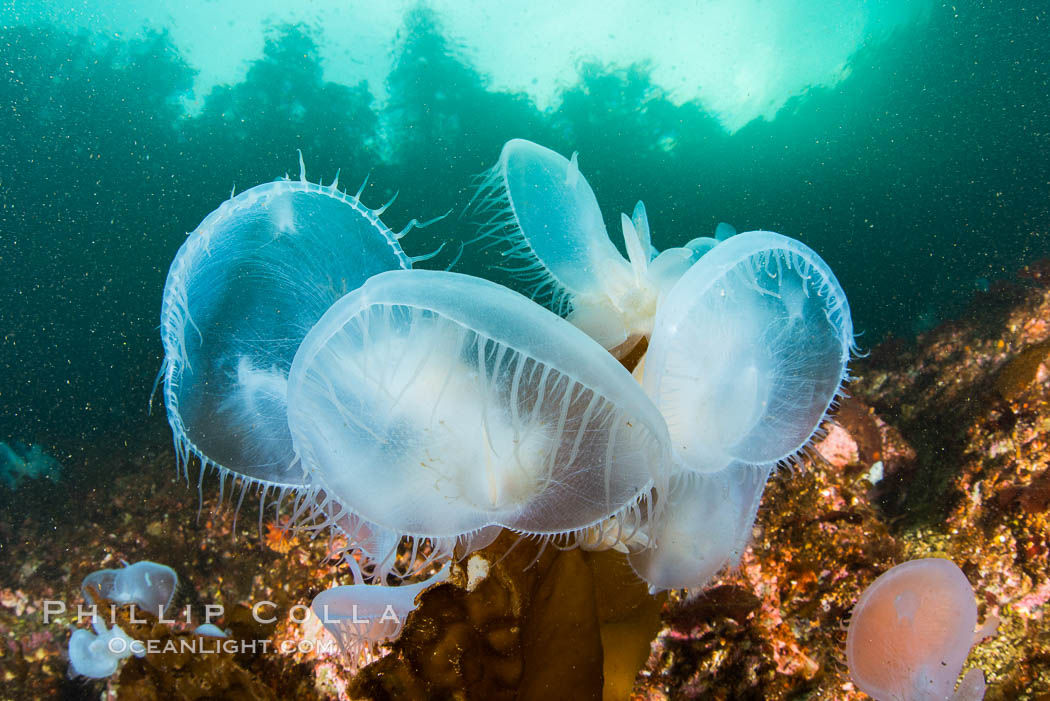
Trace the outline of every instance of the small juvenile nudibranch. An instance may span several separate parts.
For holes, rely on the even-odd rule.
[[[117,569],[103,569],[90,573],[82,582],[82,592],[88,601],[97,601],[99,596],[118,605],[134,604],[154,616],[161,617],[170,605],[178,584],[178,577],[173,569],[165,565],[149,561],[142,561]]]
[[[178,584],[178,578],[173,568],[150,561],[142,561],[119,568],[98,570],[85,577],[81,587],[86,600],[98,604],[100,597],[119,605],[134,605],[160,619],[170,605]],[[69,641],[68,653],[72,673],[99,680],[115,673],[121,660],[131,656],[144,657],[145,650],[115,623],[108,629],[102,616],[96,615],[92,619],[93,632],[85,629],[74,630]]]
[[[985,683],[981,669],[971,669],[956,688],[956,682],[975,639],[978,612],[972,587],[959,567],[947,559],[927,558],[905,562],[880,575],[861,595],[854,607],[847,634],[846,653],[851,676],[859,689],[879,701],[977,701],[984,697]]]
[[[68,652],[70,670],[73,674],[95,679],[107,678],[115,673],[121,661],[133,655],[142,658],[146,653],[140,646],[136,652],[135,640],[128,636],[116,623],[109,629],[101,617],[96,616],[91,620],[94,632],[84,629],[78,629],[73,632],[69,641]]]
[[[441,570],[431,577],[417,583],[392,586],[369,584],[342,585],[330,588],[317,595],[311,603],[311,610],[340,645],[348,661],[354,666],[376,646],[395,640],[399,636],[408,614],[417,607],[416,599],[424,591],[446,580],[450,571],[447,563]]]

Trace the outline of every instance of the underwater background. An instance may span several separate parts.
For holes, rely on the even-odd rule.
[[[374,208],[399,195],[383,218],[392,227],[452,213],[401,242],[412,257],[451,241],[428,266],[480,272],[482,253],[457,247],[474,229],[461,213],[505,141],[524,137],[578,158],[607,215],[645,201],[658,249],[712,233],[719,222],[795,236],[827,260],[848,296],[863,356],[851,368],[857,379],[826,462],[774,479],[761,508],[754,549],[716,603],[734,614],[715,618],[702,606],[671,613],[635,692],[654,698],[860,698],[835,656],[836,631],[861,587],[821,600],[827,570],[863,571],[867,581],[905,556],[967,553],[974,590],[1008,630],[985,666],[991,698],[1045,698],[1050,692],[1050,634],[1045,623],[1050,420],[1046,359],[1050,349],[1050,12],[1027,3],[856,3],[856,13],[834,13],[819,3],[713,3],[707,16],[670,2],[647,29],[609,8],[598,39],[520,10],[497,40],[536,44],[538,53],[564,56],[569,72],[530,74],[518,54],[493,52],[446,3],[393,3],[383,13],[313,4],[298,17],[260,7],[258,23],[221,25],[241,4],[194,3],[182,14],[134,12],[123,4],[3,1],[0,6],[0,557],[2,695],[97,697],[101,686],[66,679],[67,626],[43,626],[31,611],[49,594],[76,604],[78,583],[89,572],[121,558],[165,561],[196,588],[184,603],[247,599],[259,577],[293,603],[313,576],[338,574],[323,563],[324,548],[274,535],[249,503],[238,527],[218,503],[218,484],[206,482],[198,520],[196,480],[178,483],[164,409],[149,398],[163,355],[157,328],[165,274],[185,235],[231,193],[298,171],[300,149],[310,178],[330,182],[337,172],[351,193],[370,175],[361,199]],[[258,683],[285,697],[346,693],[345,686],[317,683],[313,660],[236,662]],[[188,11],[215,18],[212,54],[222,54],[223,33],[230,33],[229,57],[207,57],[184,37]],[[709,54],[673,55],[693,36],[718,45]],[[878,461],[892,478],[873,486],[858,481]],[[616,55],[609,46],[662,42],[668,46]],[[776,557],[815,549],[806,570]],[[480,2],[476,10],[491,26],[501,18]],[[755,573],[768,552],[776,576]],[[769,594],[770,577],[788,589]],[[737,650],[727,663],[714,649]],[[978,585],[993,570],[1003,578]]]

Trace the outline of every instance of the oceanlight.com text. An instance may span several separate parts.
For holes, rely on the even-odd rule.
[[[129,653],[139,657],[149,654],[170,653],[213,654],[225,653],[230,654],[248,653],[253,654],[266,654],[272,651],[288,654],[297,652],[302,654],[317,653],[325,655],[333,655],[341,652],[336,642],[328,638],[317,641],[309,640],[285,640],[274,646],[270,640],[235,640],[203,636],[196,636],[188,638],[158,640],[154,639],[148,640],[127,639],[115,637],[108,641],[107,646],[110,652],[118,656],[123,656]]]

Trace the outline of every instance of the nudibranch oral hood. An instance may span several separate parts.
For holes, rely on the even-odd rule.
[[[850,674],[858,688],[878,701],[891,701],[896,699],[974,701],[983,698],[985,687],[983,672],[975,668],[966,675],[956,690],[956,683],[974,641],[978,613],[974,592],[962,570],[953,561],[937,558],[924,558],[900,564],[883,573],[863,592],[854,608],[847,633],[846,652]]]
[[[793,457],[811,438],[841,388],[854,339],[846,295],[828,267],[812,250],[798,241],[770,232],[747,232],[725,240],[705,254],[676,283],[659,307],[645,362],[644,384],[667,423],[675,455],[685,469],[703,472],[719,471],[734,461],[755,464],[775,463]]]
[[[171,602],[178,584],[178,577],[173,569],[165,565],[149,561],[141,561],[118,569],[105,569],[92,572],[83,580],[81,589],[87,601],[97,601],[99,595],[119,605],[133,604],[161,618]]]
[[[768,475],[776,464],[793,460],[810,443],[845,381],[854,336],[846,295],[826,264],[810,249],[796,240],[769,232],[749,232],[699,244],[707,249],[661,300],[645,360],[643,380],[648,394],[666,421],[671,440],[673,464],[670,490],[663,495],[661,514],[642,529],[651,547],[628,555],[633,568],[654,589],[699,587],[725,566],[735,562],[746,545]]]
[[[302,470],[296,465],[287,423],[286,378],[293,358],[307,332],[334,302],[378,272],[412,267],[395,234],[378,219],[384,208],[373,210],[337,189],[337,182],[327,186],[307,182],[303,168],[298,180],[281,180],[254,187],[224,202],[191,233],[172,262],[165,287],[161,316],[161,331],[165,352],[163,395],[179,458],[184,466],[191,455],[199,457],[203,465],[268,487],[297,487],[303,484]]]
[[[650,229],[644,205],[639,201],[630,217],[621,214],[624,241],[629,260],[625,260],[609,238],[595,195],[579,167],[576,153],[569,160],[551,150],[526,140],[515,139],[504,145],[498,163],[486,174],[473,203],[475,214],[484,220],[478,237],[487,247],[499,245],[511,264],[508,268],[528,287],[527,293],[582,329],[606,348],[630,350],[628,340],[649,335],[659,293],[659,281],[649,273],[652,251]]]
[[[260,185],[231,198],[206,217],[180,248],[167,276],[161,312],[161,335],[164,348],[163,395],[179,464],[187,476],[191,456],[201,459],[198,489],[208,468],[218,470],[222,490],[228,477],[241,482],[240,501],[252,485],[260,488],[260,519],[267,494],[276,493],[278,505],[286,495],[301,496],[306,491],[306,475],[296,460],[287,419],[287,376],[302,339],[334,302],[378,272],[411,268],[412,262],[430,257],[409,258],[398,242],[409,230],[430,224],[413,219],[401,232],[393,232],[378,218],[391,203],[372,210],[360,202],[364,184],[352,197],[338,188],[338,176],[329,186],[308,182],[301,154],[298,180],[283,179]],[[384,564],[370,575],[382,577],[393,567],[398,537],[360,519],[352,519],[352,549],[362,552],[368,562]],[[300,501],[298,509],[304,523],[318,520],[317,509]],[[360,578],[356,560],[346,559]]]
[[[670,457],[665,422],[628,372],[597,343],[569,323],[517,293],[489,281],[451,272],[414,270],[380,273],[332,306],[306,337],[294,359],[288,381],[289,422],[296,452],[313,485],[329,499],[382,527],[404,535],[431,538],[457,538],[496,525],[533,535],[566,535],[595,525],[643,501],[653,487],[666,482]]]

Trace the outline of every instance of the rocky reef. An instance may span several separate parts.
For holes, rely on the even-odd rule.
[[[913,345],[889,339],[857,363],[850,394],[802,470],[780,473],[768,485],[757,520],[754,541],[739,567],[697,598],[670,604],[652,655],[634,690],[643,698],[810,699],[868,698],[854,689],[844,663],[845,624],[860,593],[883,571],[903,560],[933,556],[948,557],[963,569],[979,598],[979,615],[993,633],[974,647],[966,666],[983,668],[989,680],[987,699],[1044,699],[1050,691],[1050,627],[1046,619],[1050,490],[1050,373],[1050,279],[1047,261],[1025,269],[1018,280],[1000,282],[976,296],[966,316],[925,333]]]
[[[902,560],[945,556],[959,564],[977,594],[979,618],[993,633],[976,645],[966,664],[988,675],[988,700],[1050,698],[1050,581],[1050,262],[1042,262],[977,294],[968,313],[910,342],[887,340],[856,362],[850,392],[823,439],[798,468],[780,470],[767,486],[750,545],[739,566],[696,596],[674,591],[665,599],[650,598],[616,552],[565,551],[506,536],[455,565],[449,582],[425,591],[396,643],[351,660],[324,644],[327,634],[305,607],[322,589],[351,580],[346,566],[328,558],[340,545],[284,529],[283,516],[270,506],[260,515],[249,496],[238,514],[206,481],[201,516],[196,522],[197,492],[176,479],[168,445],[136,449],[136,458],[109,455],[113,480],[87,497],[73,490],[24,522],[0,525],[4,559],[13,565],[0,570],[0,672],[6,697],[126,698],[553,698],[728,699],[861,699],[845,668],[845,626],[857,597],[877,576]],[[161,561],[179,572],[173,622],[134,623],[118,608],[122,628],[139,640],[182,640],[204,621],[205,605],[222,605],[225,613],[215,623],[237,641],[267,640],[267,647],[224,653],[164,653],[129,659],[109,680],[68,679],[64,652],[71,628],[90,625],[76,616],[83,576],[124,559]],[[68,610],[44,624],[43,600],[65,601]],[[266,600],[270,624],[253,620],[251,605]]]

